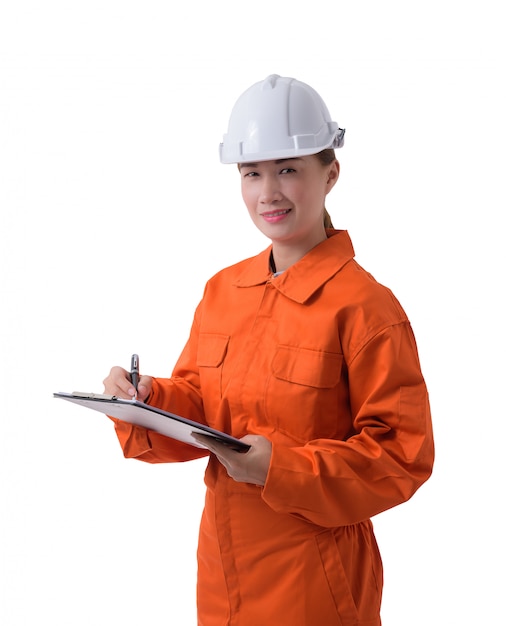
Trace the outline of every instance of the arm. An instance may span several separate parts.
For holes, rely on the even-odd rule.
[[[420,369],[415,342],[408,322],[389,327],[370,339],[348,365],[351,410],[353,417],[354,433],[345,441],[317,439],[299,447],[289,447],[273,444],[271,461],[263,493],[264,500],[276,511],[295,515],[322,526],[331,527],[357,523],[409,499],[431,473],[434,455],[430,410],[427,391]]]
[[[201,423],[205,423],[200,390],[198,372],[195,363],[195,351],[198,323],[198,316],[196,315],[189,339],[178,361],[173,376],[169,379],[141,376],[139,380],[137,398],[141,401]],[[139,426],[135,426],[112,417],[117,435],[125,456],[152,463],[187,461],[209,455],[207,451],[164,436]],[[121,367],[113,367],[109,375],[104,381],[105,393],[131,399],[135,394],[135,389],[131,382],[129,373]]]
[[[125,457],[132,458],[152,463],[185,461],[206,456],[206,451],[148,430],[143,427],[134,425],[111,417],[115,425],[115,430]],[[171,395],[169,391],[171,383],[170,379],[154,379],[148,376],[142,376],[139,383],[137,398],[141,401],[148,402],[155,406],[161,406],[164,399]],[[132,386],[128,372],[121,367],[113,367],[109,375],[104,381],[104,389],[105,393],[121,397],[130,398],[135,395],[135,390]],[[173,404],[169,410],[178,413]]]

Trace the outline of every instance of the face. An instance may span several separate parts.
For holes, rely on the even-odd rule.
[[[326,196],[335,184],[339,175],[339,166],[336,160],[331,165],[322,165],[315,155],[302,157],[242,164],[240,166],[242,196],[251,218],[260,231],[276,245],[289,245],[306,252],[326,238],[323,222],[323,215]]]

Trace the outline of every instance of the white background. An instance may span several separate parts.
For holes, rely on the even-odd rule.
[[[505,43],[499,2],[370,0],[350,2],[211,2],[18,0],[0,3],[0,235],[1,309],[0,624],[7,626],[42,624],[64,626],[195,625],[195,551],[203,494],[203,462],[154,466],[124,459],[108,418],[52,398],[53,391],[102,391],[102,380],[114,363],[128,367],[132,351],[140,354],[142,372],[168,376],[186,338],[205,281],[218,269],[262,250],[268,243],[252,226],[243,207],[236,168],[219,164],[218,149],[232,105],[243,90],[272,73],[293,76],[316,87],[339,124],[347,129],[345,148],[339,152],[341,178],[327,202],[336,227],[350,230],[358,261],[393,290],[411,317],[431,398],[438,456],[433,476],[411,501],[374,519],[385,567],[384,626],[499,624],[504,618],[504,435],[504,244],[500,226],[505,204]]]

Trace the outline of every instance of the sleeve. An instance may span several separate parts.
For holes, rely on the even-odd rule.
[[[428,394],[421,371],[414,337],[409,322],[397,324],[379,332],[361,349],[348,366],[351,411],[353,420],[353,434],[345,441],[319,439],[311,441],[304,446],[291,448],[274,444],[270,468],[262,494],[265,501],[276,511],[291,514],[325,527],[333,527],[357,523],[408,500],[431,474],[434,458],[434,447]]]
[[[198,339],[200,305],[195,314],[189,338],[175,367],[171,378],[154,378],[152,391],[147,401],[151,405],[200,423],[205,423],[205,419],[200,389],[198,369],[196,365],[196,354]],[[170,438],[139,426],[135,426],[117,419],[111,418],[115,424],[116,433],[125,457],[132,458],[151,463],[162,463],[186,461],[208,456],[208,451]]]

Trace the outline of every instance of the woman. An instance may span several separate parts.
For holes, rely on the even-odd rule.
[[[273,243],[257,256],[225,269],[210,279],[195,314],[190,336],[170,379],[140,377],[138,399],[234,435],[252,446],[245,455],[204,437],[199,440],[211,451],[205,477],[207,491],[199,538],[197,600],[199,625],[379,626],[383,568],[369,518],[410,498],[431,473],[434,453],[428,397],[409,320],[392,293],[357,264],[348,233],[333,229],[324,202],[340,176],[334,149],[343,145],[344,131],[332,121],[325,103],[311,87],[297,80],[273,75],[249,88],[235,104],[220,151],[222,163],[238,163],[243,199],[254,223]],[[152,463],[183,461],[207,455],[206,451],[115,420],[117,433],[125,455]],[[105,392],[129,398],[136,392],[125,369],[114,367],[104,382]]]

